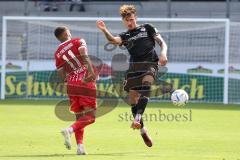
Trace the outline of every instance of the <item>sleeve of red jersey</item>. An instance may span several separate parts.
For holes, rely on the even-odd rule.
[[[86,49],[86,50],[87,51],[87,46],[86,41],[84,39],[80,39],[80,47],[78,48],[83,47]],[[86,52],[86,54],[88,53]]]

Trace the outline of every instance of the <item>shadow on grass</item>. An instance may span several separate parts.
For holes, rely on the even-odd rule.
[[[71,157],[78,156],[80,155],[72,154],[47,154],[31,155],[24,155],[18,154],[20,155],[1,155],[0,158],[41,158],[46,157],[44,158],[49,157]],[[91,153],[85,156],[118,156],[122,157],[123,156],[128,156],[132,155],[137,156],[142,156],[145,154],[142,152],[120,152],[116,153]],[[146,155],[149,157],[159,157],[159,155]]]
[[[1,155],[0,157],[5,158],[24,158],[24,157],[28,158],[32,158],[36,157],[34,158],[39,157],[65,157],[76,156],[76,154],[49,154],[43,155],[45,154],[40,155],[42,154],[36,155],[24,155],[18,154],[20,155]]]

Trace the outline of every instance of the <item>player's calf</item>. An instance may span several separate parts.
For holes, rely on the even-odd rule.
[[[148,98],[150,93],[151,83],[146,81],[144,81],[141,87],[139,88],[142,88],[138,91],[140,94],[140,96],[138,100],[137,104],[132,107],[132,112],[134,117],[134,121],[132,122],[131,127],[134,129],[139,129],[143,127],[143,125],[142,127],[143,121],[141,124],[141,117],[144,112],[148,102]]]
[[[150,95],[151,86],[151,82],[145,81],[144,81],[141,88],[138,92],[140,93],[140,96],[137,104],[136,105],[137,110],[137,114],[141,114],[141,116],[144,112],[148,102],[149,98],[148,98]]]

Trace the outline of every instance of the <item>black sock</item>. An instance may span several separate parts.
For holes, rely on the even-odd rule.
[[[137,111],[136,104],[131,104],[132,108],[131,109],[133,117],[135,118],[135,117],[137,113]]]
[[[148,102],[148,97],[150,96],[151,84],[150,82],[146,81],[144,81],[142,85],[140,90],[138,91],[140,94],[140,96],[138,102],[136,106],[137,110],[137,114],[138,113],[142,115],[144,112]]]
[[[141,96],[139,99],[139,100],[136,106],[137,110],[137,114],[141,114],[141,116],[144,112],[148,102],[148,98],[144,96]]]
[[[141,130],[144,126],[144,122],[143,124],[142,116],[140,122],[141,126]]]
[[[136,104],[134,104],[130,105],[133,107],[131,109],[133,117],[135,118],[135,117],[137,113],[137,109]],[[144,126],[144,122],[143,124],[142,116],[140,120],[141,128],[145,127]]]

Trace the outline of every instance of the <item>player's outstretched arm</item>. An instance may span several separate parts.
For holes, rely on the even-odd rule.
[[[159,62],[161,66],[165,66],[168,60],[167,57],[167,50],[168,48],[166,42],[165,42],[160,34],[156,34],[154,37],[155,41],[158,43],[161,48],[161,50]]]
[[[107,39],[111,44],[115,44],[119,45],[122,44],[122,41],[120,37],[118,36],[113,36],[108,30],[105,24],[102,20],[97,20],[96,23],[97,27],[102,31]]]

